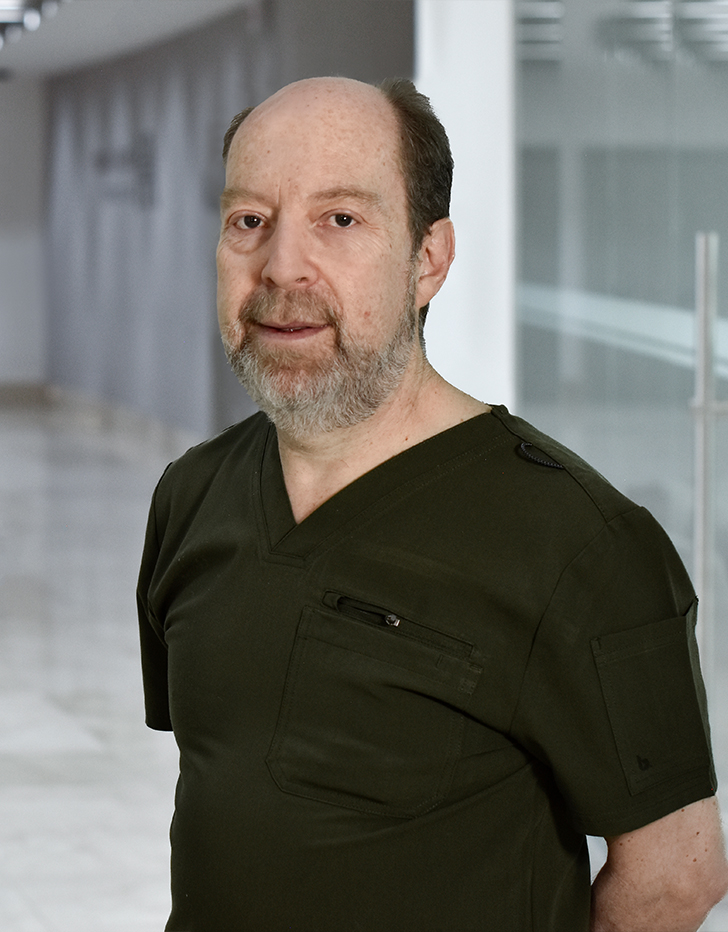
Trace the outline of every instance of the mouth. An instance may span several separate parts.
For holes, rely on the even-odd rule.
[[[328,328],[329,324],[319,324],[295,321],[283,324],[273,323],[256,323],[255,326],[263,336],[275,339],[302,339],[320,333]]]

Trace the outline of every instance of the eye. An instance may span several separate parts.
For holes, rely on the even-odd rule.
[[[346,228],[350,226],[355,222],[353,217],[347,214],[341,213],[333,215],[333,220],[336,225],[341,228]]]
[[[262,219],[255,215],[245,215],[236,221],[236,225],[248,229],[257,229],[262,223]]]

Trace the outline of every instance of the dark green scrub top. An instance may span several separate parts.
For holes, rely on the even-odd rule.
[[[648,512],[627,500],[579,458],[499,407],[393,457],[352,483],[296,526],[285,490],[274,430],[261,413],[192,450],[170,466],[155,491],[138,589],[148,725],[174,730],[181,754],[172,839],[172,932],[530,932],[587,932],[590,867],[583,833],[611,835],[633,830],[715,791],[695,637],[695,598],[689,579],[669,540]]]

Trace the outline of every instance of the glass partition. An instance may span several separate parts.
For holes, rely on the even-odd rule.
[[[728,121],[728,4],[719,0],[538,0],[516,4],[518,20],[517,131],[519,184],[518,296],[519,413],[576,450],[633,499],[647,506],[667,529],[689,569],[702,584],[701,642],[710,695],[719,779],[728,786],[728,439]],[[701,232],[717,233],[717,314],[713,329],[712,376],[714,395],[708,404],[696,409],[696,235]],[[713,450],[701,460],[696,442],[707,423]],[[728,929],[728,912],[718,908],[705,928]]]

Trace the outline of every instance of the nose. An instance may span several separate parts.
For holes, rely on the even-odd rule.
[[[262,272],[263,283],[270,287],[285,289],[308,286],[316,279],[316,271],[312,259],[309,239],[305,225],[290,217],[279,217],[266,243],[265,263]]]

